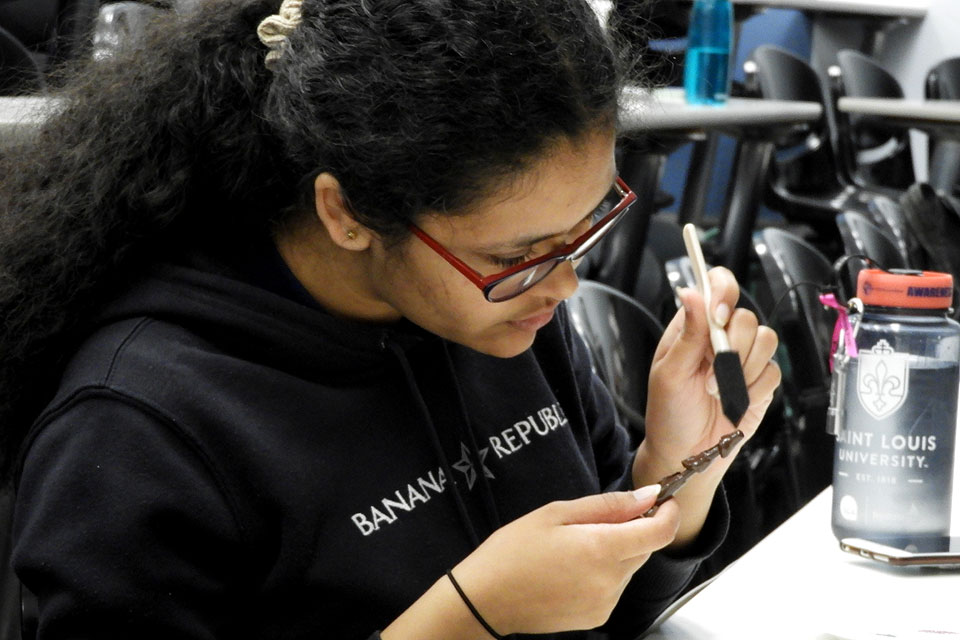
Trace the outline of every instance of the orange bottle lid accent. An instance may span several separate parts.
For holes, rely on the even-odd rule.
[[[950,274],[930,271],[916,271],[890,272],[878,269],[863,269],[858,276],[857,295],[866,305],[922,309],[946,309],[951,306],[953,295],[953,279]]]

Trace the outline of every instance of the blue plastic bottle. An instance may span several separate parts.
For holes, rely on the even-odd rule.
[[[684,77],[686,100],[693,104],[721,104],[726,101],[728,94],[730,57],[732,41],[733,14],[730,0],[694,0],[689,28]]]

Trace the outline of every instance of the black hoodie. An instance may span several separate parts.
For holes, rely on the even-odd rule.
[[[111,638],[258,638],[371,639],[495,529],[548,502],[630,487],[631,454],[610,402],[563,308],[526,353],[510,359],[494,358],[442,340],[405,322],[381,327],[336,319],[317,307],[276,258],[267,270],[239,272],[210,263],[162,267],[112,306],[66,368],[59,391],[30,433],[20,478],[15,523],[14,567],[40,603],[40,640]],[[727,509],[719,496],[697,545],[682,557],[656,553],[636,575],[608,626],[611,638],[633,638],[684,589],[699,561],[719,545],[726,527]]]

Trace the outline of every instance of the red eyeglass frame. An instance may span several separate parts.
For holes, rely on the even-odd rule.
[[[451,253],[438,242],[417,226],[411,223],[409,227],[414,234],[480,289],[488,300],[490,291],[500,282],[522,271],[530,269],[548,261],[555,260],[573,255],[580,247],[590,240],[612,220],[626,211],[636,201],[637,196],[618,175],[612,187],[621,195],[621,200],[611,211],[572,242],[544,255],[524,262],[492,275],[484,276]],[[515,295],[521,294],[528,289],[524,289]],[[611,225],[604,233],[613,228]],[[497,301],[503,301],[510,298],[505,298]],[[586,250],[592,249],[594,244]]]

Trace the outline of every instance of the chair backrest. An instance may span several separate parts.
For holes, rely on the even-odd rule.
[[[856,167],[857,177],[868,185],[879,185],[884,187],[905,189],[914,182],[913,166],[908,133],[905,127],[893,125],[878,125],[874,122],[867,122],[862,118],[837,112],[838,136],[853,143],[847,152],[854,154],[852,165]],[[893,75],[872,58],[856,50],[845,49],[838,52],[837,59],[840,72],[839,90],[843,95],[853,97],[904,98],[903,88]]]
[[[829,386],[828,358],[834,320],[833,313],[819,302],[820,290],[832,285],[835,280],[832,264],[819,250],[795,235],[778,228],[766,228],[754,234],[753,242],[769,292],[769,297],[778,306],[767,313],[771,325],[781,334],[781,343],[787,351],[789,370],[784,377],[785,385],[793,387],[789,392],[794,401],[803,404],[806,395],[819,403]]]
[[[909,228],[907,220],[899,201],[886,196],[879,196],[871,199],[868,204],[867,211],[871,220],[885,232],[887,236],[893,239],[901,256],[903,263],[913,268],[921,264],[920,255],[920,249],[916,239]]]
[[[836,282],[833,266],[821,252],[798,236],[782,229],[767,228],[754,234],[754,248],[760,262],[763,278],[756,284],[759,290],[765,284],[772,302],[782,301],[768,315],[770,324],[780,335],[781,350],[776,354],[783,372],[783,392],[792,431],[787,443],[796,453],[797,475],[801,500],[813,496],[830,482],[835,438],[826,433],[826,415],[829,402],[830,373],[828,364],[830,347],[836,315],[834,311],[823,306],[819,300],[819,292]]]
[[[921,248],[922,263],[914,266],[953,274],[955,290],[960,290],[960,213],[960,201],[944,194],[938,193],[927,183],[918,183],[913,185],[906,191],[901,199],[900,204],[909,227]]]
[[[960,57],[954,57],[942,61],[934,66],[929,70],[926,79],[925,92],[927,99],[950,100],[960,100]]]
[[[802,145],[801,151],[792,153],[785,159],[777,160],[777,171],[788,188],[795,192],[838,192],[844,183],[837,160],[838,156],[835,125],[832,119],[832,110],[828,108],[828,94],[813,67],[804,60],[789,51],[773,45],[762,45],[753,50],[750,55],[756,69],[756,83],[761,96],[768,99],[814,102],[823,105],[823,115],[804,138],[795,142]]]
[[[886,269],[908,267],[897,246],[896,241],[887,231],[875,223],[867,216],[862,213],[853,211],[847,211],[837,216],[837,222],[844,245],[845,252],[849,255],[856,254],[865,255],[879,265]]]
[[[858,51],[851,49],[845,49],[838,52],[837,59],[843,75],[843,83],[845,94],[854,97],[871,97],[904,98],[904,93],[902,87],[895,77],[874,59]]]
[[[574,326],[589,348],[595,371],[605,383],[614,399],[621,418],[630,431],[633,444],[638,444],[643,435],[643,418],[646,408],[648,376],[654,353],[664,329],[656,317],[635,300],[605,284],[584,279],[576,292],[567,302]]]
[[[757,76],[760,91],[764,98],[779,100],[812,101],[823,104],[826,98],[823,87],[813,68],[805,61],[787,50],[771,45],[762,45],[753,50],[749,57],[757,64]]]
[[[960,142],[951,139],[941,140],[931,137],[929,143],[929,171],[928,182],[937,190],[947,194],[960,195]],[[960,57],[955,57],[940,62],[929,70],[925,84],[925,95],[928,100],[960,100]]]
[[[865,214],[849,211],[838,215],[836,220],[845,252],[848,256],[857,255],[867,256],[877,265],[886,269],[907,267],[894,239],[884,229],[873,223]],[[847,297],[855,294],[857,277],[861,270],[870,266],[866,261],[858,258],[852,258],[845,263],[844,277]]]

